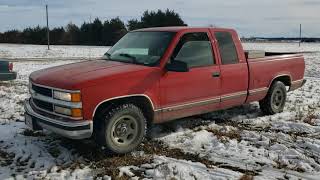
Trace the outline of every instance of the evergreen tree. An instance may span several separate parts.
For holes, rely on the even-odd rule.
[[[57,45],[60,44],[64,44],[64,38],[63,40],[65,33],[65,31],[63,27],[58,27],[60,28],[55,28],[50,31],[50,40],[51,44]]]
[[[91,25],[90,28],[91,28],[89,32],[91,33],[91,36],[89,37],[93,38],[90,40],[92,40],[92,44],[89,45],[103,45],[102,36],[103,26],[101,21],[100,21],[97,17]]]
[[[60,45],[64,44],[71,45],[106,45],[110,46],[114,45],[117,41],[127,33],[127,28],[123,21],[119,17],[108,20],[107,20],[102,23],[100,19],[96,18],[92,23],[84,22],[79,28],[77,25],[70,23],[64,28],[62,27],[53,28],[50,32],[50,44]],[[168,10],[164,11],[164,12],[160,10],[156,11],[145,11],[142,16],[140,20],[135,19],[129,20],[127,26],[129,30],[139,29],[140,28],[166,26],[181,26],[185,25],[183,21],[178,14],[173,11]],[[0,34],[0,43],[14,43],[37,44],[47,44],[47,31],[46,27],[35,26],[37,27],[30,27],[23,30],[22,32],[18,30],[10,30],[6,32]]]
[[[70,23],[66,26],[66,30],[64,36],[64,44],[73,45],[81,44],[80,43],[80,31],[79,27],[72,23]]]
[[[167,9],[165,12],[161,11],[162,10],[154,11],[145,11],[142,16],[140,21],[133,19],[128,21],[128,26],[129,30],[133,30],[141,28],[154,27],[174,26],[187,26],[181,18],[179,14],[176,13],[172,10]]]

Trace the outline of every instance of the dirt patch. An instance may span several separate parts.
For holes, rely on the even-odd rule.
[[[36,137],[41,137],[46,135],[41,131],[33,131],[29,129],[26,129],[20,133],[25,136]]]
[[[104,150],[97,146],[91,141],[71,141],[65,138],[62,145],[82,157],[83,160],[80,160],[68,165],[60,167],[60,169],[69,169],[74,170],[79,168],[83,168],[83,166],[88,166],[95,171],[93,175],[95,178],[100,177],[104,177],[104,175],[112,176],[112,179],[129,179],[131,178],[125,175],[119,178],[119,171],[120,173],[119,167],[128,166],[138,166],[143,164],[152,163],[153,155],[144,154],[140,155],[136,153],[132,153],[124,155],[112,155],[104,151]],[[139,176],[139,172],[135,175]]]
[[[218,139],[222,141],[226,141],[225,137],[229,138],[230,139],[236,139],[238,142],[241,141],[241,130],[237,130],[235,129],[224,131],[226,130],[211,129],[207,129],[207,131],[212,133],[216,136],[217,136]]]
[[[90,142],[84,143],[80,141],[66,142],[69,147],[71,143],[72,149],[81,156],[84,157],[82,161],[75,162],[66,166],[60,168],[63,169],[75,169],[80,168],[83,166],[88,166],[95,171],[94,173],[94,177],[102,177],[105,175],[111,176],[113,180],[114,179],[128,179],[131,177],[125,176],[119,177],[119,167],[128,166],[136,166],[138,167],[144,164],[148,164],[152,163],[154,155],[164,156],[181,160],[185,160],[195,162],[199,162],[203,164],[208,168],[219,167],[236,171],[246,174],[254,176],[259,172],[228,166],[219,162],[215,162],[208,160],[208,157],[201,157],[197,154],[195,154],[184,152],[180,149],[170,148],[160,141],[150,140],[142,143],[134,153],[119,156],[106,154],[103,150],[97,147],[94,143]],[[138,177],[143,178],[144,176],[143,172],[132,170],[133,173]]]
[[[183,153],[181,149],[171,148],[169,148],[161,142],[159,141],[151,141],[140,144],[142,145],[138,148],[141,150],[145,152],[145,154],[149,154],[152,155],[152,154],[160,156],[164,156],[173,158],[177,159],[186,160],[194,162],[199,162],[207,166],[207,168],[213,168],[213,166],[216,166],[222,164],[220,163],[212,163],[214,162],[207,160],[209,159],[199,157],[199,155],[195,154],[188,153],[184,152]]]
[[[246,174],[241,177],[240,178],[239,180],[252,180],[255,178],[251,175]]]
[[[15,154],[13,153],[8,153],[0,149],[0,165],[1,167],[6,166],[8,166],[12,164],[13,162],[13,158],[14,160]]]

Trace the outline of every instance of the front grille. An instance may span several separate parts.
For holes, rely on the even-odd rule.
[[[33,100],[34,104],[38,107],[45,110],[52,112],[53,112],[53,104],[51,103],[45,102],[40,100],[34,99]]]
[[[32,89],[37,93],[45,96],[52,97],[52,91],[51,89],[42,87],[32,84]]]

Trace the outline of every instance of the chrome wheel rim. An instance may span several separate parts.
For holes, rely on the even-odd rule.
[[[111,136],[112,141],[118,146],[127,146],[131,144],[137,138],[138,134],[138,124],[136,118],[132,117],[134,116],[127,115],[123,115],[125,116],[122,116],[117,119],[112,127]]]
[[[279,88],[277,91],[276,89],[272,95],[272,99],[271,97],[272,104],[275,109],[280,109],[278,108],[282,107],[284,100],[285,97],[284,96],[283,90],[282,92]]]

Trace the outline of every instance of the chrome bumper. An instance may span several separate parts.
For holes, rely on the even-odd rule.
[[[4,73],[0,73],[0,81],[4,81],[15,80],[17,76],[17,73],[15,72],[8,72]]]
[[[63,121],[54,119],[47,117],[44,116],[38,113],[33,110],[30,104],[30,100],[26,100],[24,104],[25,111],[25,115],[31,117],[32,121],[33,127],[29,127],[36,130],[46,129],[62,136],[72,139],[82,139],[89,138],[92,136],[93,130],[93,125],[92,121],[88,121],[84,120],[81,121],[77,120],[67,120]]]

